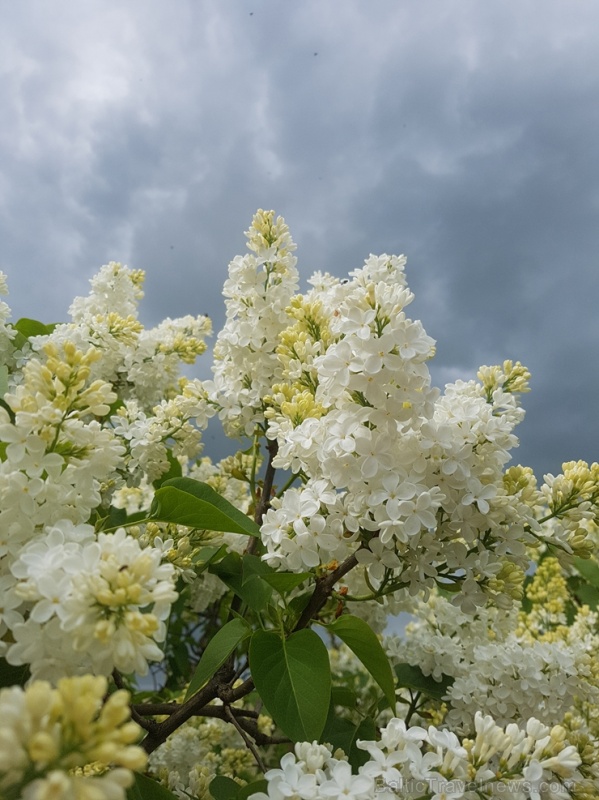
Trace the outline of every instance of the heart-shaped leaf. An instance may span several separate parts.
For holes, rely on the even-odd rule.
[[[268,711],[287,736],[295,741],[311,741],[319,739],[326,723],[331,693],[331,679],[329,659],[326,647],[318,635],[312,630],[299,630],[283,640],[276,632],[258,631],[252,636],[250,647],[250,669],[256,688]]]

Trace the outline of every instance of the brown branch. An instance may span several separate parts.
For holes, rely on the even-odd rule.
[[[205,687],[204,687],[176,710],[167,719],[160,723],[154,723],[154,727],[143,741],[142,745],[148,754],[152,752],[183,724],[194,716],[200,716],[203,709],[211,702],[219,696],[224,689],[229,688],[225,685],[232,679],[232,671],[230,665],[227,663],[218,670]]]
[[[239,718],[238,723],[245,731],[251,735],[257,745],[264,746],[279,744],[288,744],[292,742],[288,737],[282,737],[270,736],[259,731],[256,720],[247,718]],[[238,709],[229,707],[237,716]]]
[[[272,463],[278,451],[278,444],[276,440],[269,440],[267,446],[269,456],[259,502],[257,504],[254,513],[254,521],[260,526],[266,513],[270,507],[271,498],[276,470],[273,466]],[[246,554],[254,554],[258,546],[259,537],[251,537],[245,550]]]
[[[335,584],[351,570],[357,565],[358,561],[355,553],[347,558],[337,569],[318,579],[313,593],[309,601],[294,628],[294,632],[307,627],[312,619],[316,616],[325,605],[333,590]]]
[[[148,716],[170,716],[183,706],[178,703],[142,703],[133,706],[139,715],[143,717]],[[224,710],[224,706],[216,706],[208,705],[200,710],[201,712],[200,716],[213,718],[226,719],[226,715]],[[235,707],[234,711],[239,716],[257,719],[259,715],[258,712],[248,709],[236,709]]]

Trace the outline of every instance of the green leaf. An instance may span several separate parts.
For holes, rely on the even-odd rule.
[[[151,509],[151,517],[158,521],[174,523],[197,529],[237,533],[259,537],[259,528],[254,521],[240,511],[206,484],[189,478],[178,477],[165,481],[155,494]]]
[[[343,641],[352,651],[371,675],[383,692],[388,704],[393,711],[395,710],[395,690],[393,674],[388,658],[377,636],[365,621],[357,617],[349,615],[343,615],[334,622],[326,626],[328,630]]]
[[[208,546],[200,548],[192,557],[192,562],[195,568],[196,574],[199,574],[210,566],[214,562],[218,561],[220,557],[226,555],[227,551],[227,545],[222,545],[220,546]]]
[[[596,588],[599,588],[599,566],[593,559],[584,559],[576,558],[574,561],[574,566],[587,583]]]
[[[419,667],[416,667],[406,663],[402,663],[395,666],[395,670],[398,680],[398,686],[408,688],[423,693],[433,699],[442,700],[455,680],[452,677],[444,675],[441,681],[437,681],[431,676],[425,676]]]
[[[25,318],[21,318],[14,324],[14,328],[27,339],[33,336],[47,335],[51,334],[58,323],[49,324],[45,324],[33,319]]]
[[[124,525],[127,521],[127,516],[126,509],[110,506],[108,516],[105,522],[104,527],[112,529]]]
[[[326,723],[331,693],[331,679],[329,659],[326,647],[318,635],[313,630],[300,630],[290,635],[286,640],[282,640],[276,632],[258,631],[252,636],[249,653],[251,672],[256,688],[268,711],[286,735],[294,741],[311,741],[319,739]]]
[[[127,790],[127,800],[177,800],[176,796],[163,786],[152,779],[140,773],[134,773],[135,783]]]
[[[0,687],[2,688],[16,685],[23,686],[30,677],[30,673],[28,665],[24,665],[14,666],[9,664],[4,658],[0,658]]]
[[[240,787],[238,783],[232,779],[224,776],[216,776],[211,782],[209,786],[210,793],[214,800],[236,800],[238,791]]]
[[[268,782],[265,780],[259,780],[238,789],[238,792],[234,800],[247,800],[252,794],[260,792],[266,793],[268,788]]]
[[[596,610],[599,606],[599,589],[586,583],[583,579],[578,576],[572,576],[566,580],[570,591],[581,604],[588,605],[592,610]]]
[[[337,715],[331,706],[325,728],[321,737],[320,742],[332,745],[333,749],[341,748],[348,757],[349,761],[355,771],[369,759],[369,753],[357,747],[357,740],[376,740],[376,728],[374,722],[370,717],[366,717],[357,724]]]
[[[358,698],[356,692],[344,686],[332,686],[331,699],[332,705],[342,706],[349,708],[356,708],[358,702]]]
[[[523,588],[524,594],[521,603],[521,608],[527,615],[532,609],[532,602],[528,596],[528,590],[533,579],[534,575],[527,575],[524,581]]]
[[[368,752],[357,747],[358,740],[374,741],[377,737],[376,727],[373,719],[369,717],[365,717],[360,723],[357,728],[353,745],[348,755],[348,759],[354,771],[356,771],[369,760],[370,756]]]
[[[291,591],[313,575],[310,573],[293,573],[280,572],[264,576],[265,581],[276,590],[279,594],[283,596]]]
[[[273,569],[255,555],[246,555],[242,557],[236,553],[229,553],[224,559],[210,567],[210,572],[217,575],[226,585],[233,589],[250,608],[255,611],[262,611],[267,605],[272,595],[272,587],[264,582],[263,577],[272,573]]]
[[[292,630],[295,626],[301,615],[308,604],[313,594],[313,590],[311,589],[295,597],[288,603],[287,611],[288,613],[287,625],[289,630]]]
[[[227,622],[212,638],[206,647],[189,685],[185,698],[186,700],[202,688],[205,684],[227,660],[230,655],[240,643],[250,635],[251,631],[246,622],[238,618]]]
[[[343,750],[346,755],[350,754],[357,732],[357,725],[349,720],[337,715],[333,707],[331,708],[323,731],[320,739],[321,743],[325,743],[332,746],[333,751],[339,748]]]

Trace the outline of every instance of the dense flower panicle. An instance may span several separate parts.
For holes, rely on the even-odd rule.
[[[490,595],[506,605],[518,594],[520,578],[527,565],[525,545],[536,541],[525,529],[534,523],[534,507],[520,502],[520,518],[504,499],[503,469],[517,440],[512,429],[524,417],[513,391],[525,390],[526,371],[518,364],[505,363],[502,370],[482,369],[486,383],[460,382],[447,387],[443,397],[432,387],[426,362],[434,353],[434,343],[419,323],[406,318],[404,308],[413,299],[405,284],[405,257],[371,256],[347,283],[327,281],[324,293],[317,277],[313,291],[291,303],[289,313],[295,319],[281,335],[278,353],[283,381],[274,384],[267,411],[268,437],[277,439],[278,453],[273,465],[307,476],[303,487],[286,493],[267,515],[262,530],[269,562],[297,571],[345,558],[354,550],[376,587],[392,569],[397,580],[415,590],[434,587],[437,576],[455,576],[458,567],[465,571],[458,577],[464,591],[456,598],[467,606],[480,605]],[[479,539],[480,528],[490,529],[486,545]]]
[[[11,592],[24,602],[19,612],[27,618],[11,625],[15,642],[8,647],[6,657],[11,664],[29,663],[33,676],[54,680],[62,674],[89,672],[109,675],[115,667],[124,672],[147,673],[149,661],[161,661],[163,654],[157,643],[163,641],[165,633],[164,622],[177,595],[174,588],[175,570],[171,564],[162,562],[163,550],[149,546],[142,549],[138,541],[121,529],[112,534],[100,534],[96,538],[92,526],[77,526],[61,523],[49,529],[46,535],[25,546],[12,566],[12,574],[16,580]]]
[[[298,286],[298,274],[294,255],[295,245],[282,218],[274,218],[274,213],[260,210],[254,217],[251,227],[246,233],[252,254],[232,260],[229,269],[229,277],[223,288],[228,319],[218,336],[214,352],[215,359],[212,398],[220,407],[219,415],[227,432],[233,435],[244,434],[252,435],[257,424],[264,424],[264,398],[270,393],[280,371],[276,353],[279,336],[289,323],[288,306]]]
[[[562,786],[563,794],[543,794],[543,797],[573,798],[566,786],[576,787],[583,780],[579,770],[581,759],[575,746],[568,743],[564,727],[549,728],[531,717],[523,728],[516,725],[498,726],[491,716],[475,715],[475,737],[460,739],[452,732],[434,727],[407,727],[401,718],[393,718],[381,731],[381,741],[358,741],[358,747],[367,752],[370,760],[354,771],[344,755],[319,744],[297,743],[294,751],[281,758],[281,767],[267,771],[268,791],[251,794],[249,800],[281,800],[292,797],[301,800],[348,797],[358,800],[370,800],[375,797],[391,800],[399,795],[408,799],[453,800],[487,799],[502,796],[516,800],[540,800],[539,786]]]
[[[0,793],[3,797],[36,800],[79,798],[83,800],[124,800],[126,788],[133,782],[132,770],[142,769],[147,761],[144,751],[136,745],[141,733],[140,727],[129,719],[128,694],[121,690],[106,699],[107,681],[101,677],[84,676],[76,678],[62,678],[55,689],[45,682],[33,682],[25,690],[18,687],[0,690]],[[86,777],[83,768],[93,764],[97,775]]]
[[[408,625],[405,638],[387,637],[386,646],[392,662],[408,662],[440,681],[445,675],[452,679],[445,698],[450,707],[444,721],[454,730],[469,731],[478,710],[490,714],[500,725],[534,716],[546,724],[558,724],[577,701],[595,705],[599,700],[599,660],[595,659],[599,644],[599,636],[595,633],[596,617],[583,608],[571,626],[553,625],[553,635],[546,634],[539,625],[541,618],[547,626],[550,620],[536,604],[529,615],[518,615],[515,611],[505,612],[496,608],[480,609],[474,616],[463,614],[442,597],[432,594],[427,603],[417,603],[414,608],[416,620]],[[533,583],[532,596],[538,594]]]
[[[142,288],[145,273],[140,270],[131,270],[114,261],[103,267],[91,282],[92,290],[89,296],[76,298],[70,308],[72,322],[56,326],[50,336],[34,340],[38,342],[49,339],[58,344],[66,340],[72,341],[82,350],[91,346],[102,351],[102,359],[95,365],[93,376],[114,384],[122,399],[136,400],[146,412],[176,390],[180,363],[193,363],[206,349],[205,338],[211,334],[211,322],[207,316],[187,316],[174,320],[167,318],[154,329],[145,329],[138,319],[138,303],[143,294]]]

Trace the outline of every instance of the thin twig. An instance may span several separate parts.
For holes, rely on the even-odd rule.
[[[225,708],[229,720],[235,727],[253,756],[260,770],[264,774],[266,771],[266,767],[261,757],[254,744],[238,722],[230,707],[227,705]]]

